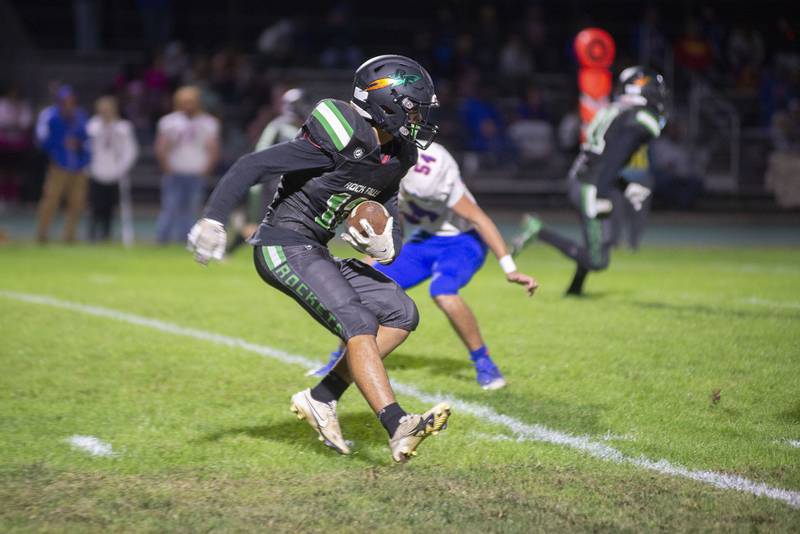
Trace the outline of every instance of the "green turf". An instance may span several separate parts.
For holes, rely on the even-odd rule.
[[[550,444],[509,439],[509,430],[455,412],[448,430],[421,446],[419,458],[404,466],[391,465],[383,430],[356,391],[349,392],[339,406],[346,437],[355,441],[355,454],[341,458],[318,443],[307,426],[290,418],[289,395],[311,383],[300,369],[247,352],[77,312],[0,298],[0,530],[99,531],[227,530],[342,531],[518,531],[699,529],[797,531],[800,512],[783,503],[599,460],[577,451]],[[533,300],[506,283],[491,259],[463,294],[475,309],[490,349],[510,382],[507,389],[489,394],[478,389],[465,352],[422,287],[411,292],[423,316],[420,327],[387,363],[393,378],[427,392],[445,392],[525,421],[607,442],[626,454],[743,476],[781,488],[800,491],[800,451],[785,440],[800,440],[800,256],[797,249],[709,248],[665,248],[615,253],[611,270],[588,279],[588,297],[578,300],[561,297],[571,274],[568,261],[538,245],[526,251],[518,264],[538,277],[543,287]],[[336,342],[286,297],[262,285],[245,250],[225,264],[201,268],[180,248],[0,247],[0,288],[107,307],[240,338],[323,360]],[[71,449],[64,439],[79,433],[110,441],[118,456],[99,459]],[[407,409],[424,409],[420,401],[400,396]]]

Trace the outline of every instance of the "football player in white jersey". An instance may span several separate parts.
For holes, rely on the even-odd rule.
[[[535,279],[518,271],[495,224],[479,206],[463,182],[458,165],[449,152],[441,144],[433,143],[425,150],[420,150],[416,166],[410,170],[401,181],[399,195],[400,210],[405,221],[417,227],[394,262],[388,265],[376,264],[375,268],[393,279],[406,290],[430,278],[429,293],[437,305],[446,315],[467,349],[474,364],[479,385],[486,390],[500,389],[506,385],[505,379],[491,358],[474,314],[458,292],[484,264],[488,248],[497,257],[508,281],[524,286],[530,297],[539,285]],[[342,355],[341,348],[332,353],[329,363],[312,374],[324,377]]]

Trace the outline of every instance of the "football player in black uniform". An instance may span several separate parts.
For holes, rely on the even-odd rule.
[[[295,137],[313,108],[314,104],[303,89],[294,87],[288,90],[281,97],[281,114],[269,122],[262,132],[255,146],[254,151],[260,151],[280,143],[291,140]],[[274,196],[279,185],[278,180],[273,180],[266,183],[258,183],[250,189],[244,210],[235,210],[230,218],[232,223],[228,225],[229,235],[234,238],[228,243],[226,253],[230,255],[247,241],[257,228]]]
[[[619,76],[619,92],[612,103],[598,112],[587,128],[585,140],[568,176],[568,193],[570,201],[577,209],[581,220],[584,243],[579,244],[545,226],[535,216],[526,216],[523,232],[512,240],[515,255],[535,237],[555,247],[577,263],[577,269],[567,295],[581,295],[587,272],[603,270],[608,266],[611,247],[613,243],[611,215],[613,206],[609,198],[614,187],[619,189],[638,212],[651,192],[645,184],[631,181],[630,175],[621,175],[621,171],[634,153],[643,145],[658,137],[666,122],[666,90],[662,75],[635,65],[624,70]]]
[[[407,414],[397,403],[382,361],[418,326],[417,306],[394,281],[357,259],[334,259],[326,246],[338,226],[358,204],[368,199],[382,203],[390,216],[383,233],[377,234],[366,221],[360,221],[368,238],[353,228],[342,237],[359,251],[382,263],[392,263],[403,245],[397,203],[399,181],[417,160],[417,147],[426,148],[439,130],[429,119],[430,110],[438,105],[431,77],[420,64],[404,56],[388,55],[370,59],[356,70],[352,101],[323,100],[316,105],[295,139],[242,157],[229,169],[212,194],[204,213],[187,238],[198,262],[222,258],[225,246],[224,223],[233,208],[253,184],[280,178],[278,191],[253,238],[255,268],[265,282],[292,298],[317,321],[347,344],[347,356],[316,386],[293,395],[291,407],[300,419],[306,419],[322,440],[342,454],[350,453],[336,417],[336,402],[353,381],[387,430],[393,459],[401,463],[411,457],[422,440],[444,428],[451,409],[443,402],[422,414]]]

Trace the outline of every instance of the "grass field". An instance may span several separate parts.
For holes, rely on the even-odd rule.
[[[345,436],[355,442],[355,454],[342,458],[319,444],[306,424],[295,421],[288,410],[290,394],[310,384],[301,365],[288,364],[266,346],[322,361],[336,342],[285,297],[260,283],[246,250],[224,264],[199,268],[185,250],[142,247],[137,249],[9,245],[0,251],[0,531],[204,531],[212,529],[282,531],[402,531],[725,530],[800,531],[800,249],[654,247],[638,253],[616,252],[609,272],[590,278],[586,299],[562,298],[572,267],[556,253],[536,245],[519,260],[543,285],[534,300],[506,283],[492,260],[464,293],[475,309],[492,353],[507,376],[509,388],[492,393],[479,390],[464,350],[422,287],[411,292],[423,316],[419,330],[386,362],[393,379],[406,386],[399,400],[408,409],[423,409],[437,392],[456,398],[449,429],[420,447],[420,456],[408,465],[392,465],[382,428],[356,391],[347,392],[339,408]],[[75,435],[94,436],[114,447],[112,456],[94,456],[67,443]],[[766,496],[714,486],[721,475],[738,475],[773,492]],[[164,323],[143,323],[130,316],[109,317],[105,308],[195,329],[176,331]],[[207,337],[209,332],[247,341],[259,347],[226,345]],[[32,294],[59,300],[25,301]],[[68,303],[104,307],[70,309]]]

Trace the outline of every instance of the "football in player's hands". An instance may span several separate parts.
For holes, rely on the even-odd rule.
[[[356,206],[351,212],[346,221],[348,231],[353,228],[364,237],[368,237],[367,233],[360,222],[363,218],[370,225],[376,234],[383,234],[389,217],[389,213],[383,205],[375,201],[365,201]]]

